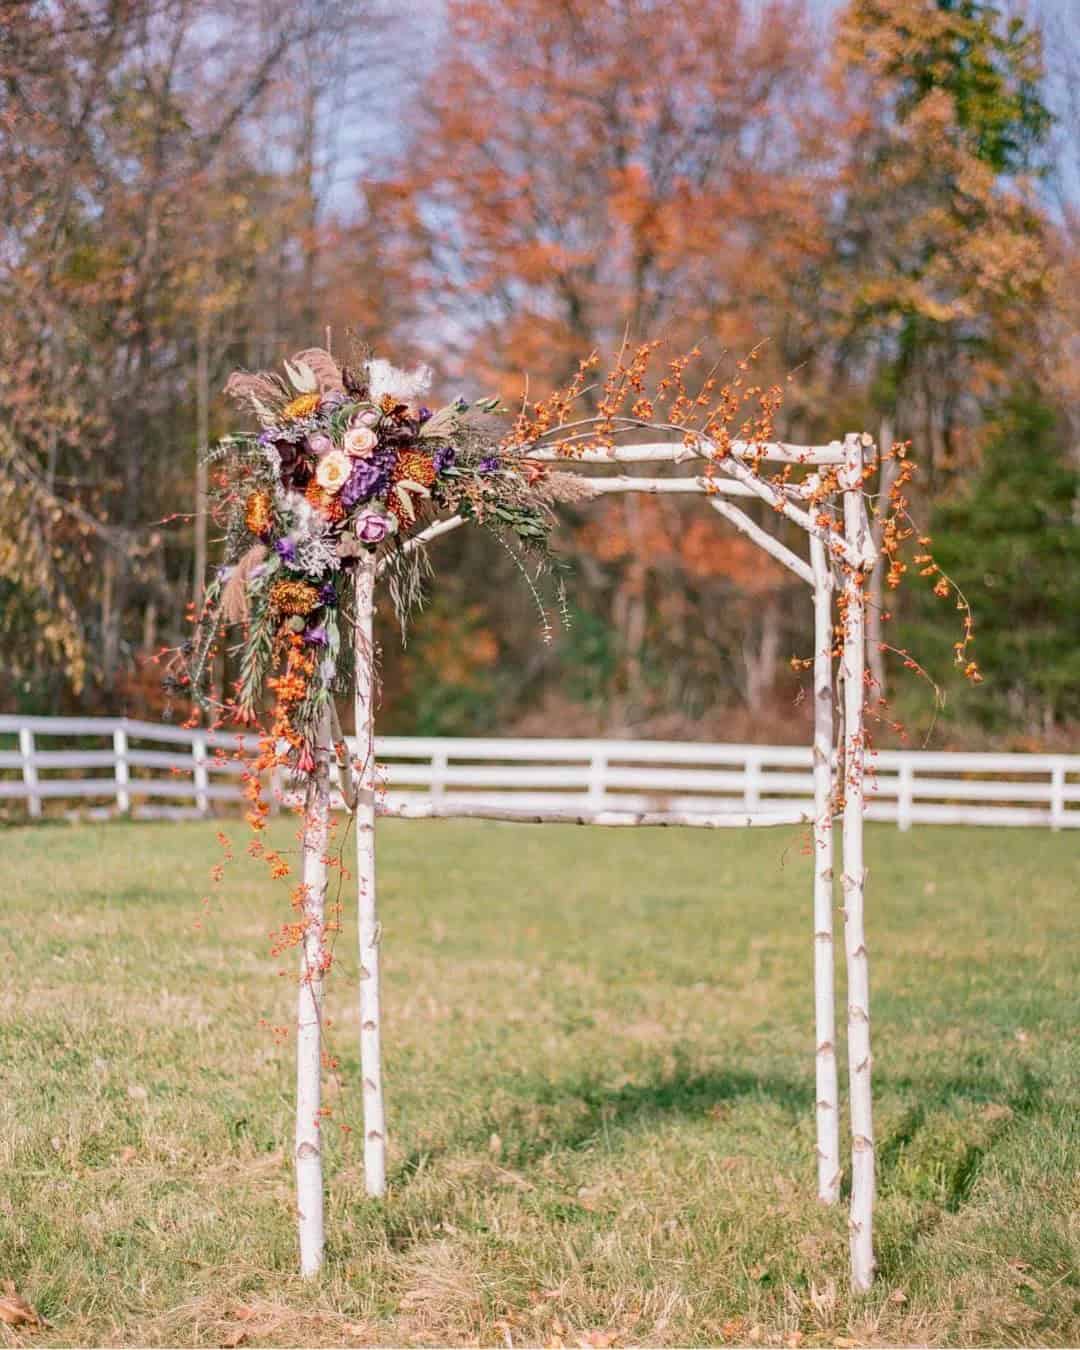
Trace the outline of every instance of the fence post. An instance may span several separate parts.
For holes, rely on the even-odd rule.
[[[593,749],[590,755],[589,782],[587,793],[587,802],[590,810],[599,811],[604,809],[606,800],[606,786],[607,756],[603,753]]]
[[[913,788],[913,767],[909,759],[905,756],[901,761],[898,772],[897,819],[898,828],[904,832],[910,830],[912,822]]]
[[[448,754],[444,751],[434,751],[431,757],[431,773],[430,794],[433,799],[444,800],[446,793],[446,772],[448,768]]]
[[[1052,830],[1060,830],[1065,825],[1065,764],[1063,760],[1058,760],[1053,763],[1051,771],[1051,801],[1050,822]]]
[[[760,806],[761,784],[761,755],[754,750],[746,754],[744,777],[744,806],[748,814],[757,811]]]
[[[36,818],[42,815],[42,804],[40,795],[36,790],[38,786],[38,777],[36,765],[34,761],[35,744],[33,731],[25,727],[19,729],[19,742],[22,759],[22,768],[23,778],[27,791],[26,795],[29,815]]]
[[[129,780],[128,747],[128,739],[126,729],[120,727],[113,732],[113,741],[115,761],[116,802],[119,813],[127,813],[130,809],[130,795],[128,789]]]
[[[207,757],[207,741],[204,735],[197,732],[192,741],[193,767],[193,775],[197,810],[204,815],[209,813],[209,809]]]

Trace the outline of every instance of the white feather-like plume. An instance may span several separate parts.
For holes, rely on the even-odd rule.
[[[408,404],[416,401],[430,389],[433,374],[428,366],[420,365],[410,372],[403,371],[382,359],[373,359],[368,363],[369,398],[377,405],[385,395],[390,395],[398,402]]]

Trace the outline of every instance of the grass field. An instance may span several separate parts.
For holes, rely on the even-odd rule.
[[[260,1023],[288,1023],[296,986],[269,954],[268,931],[288,916],[287,894],[240,855],[198,928],[208,869],[219,855],[212,824],[47,826],[4,833],[7,881],[0,919],[0,1270],[50,1323],[31,1335],[0,1326],[0,1337],[43,1344],[782,1344],[1076,1345],[1080,1339],[1077,922],[1080,840],[1036,831],[870,829],[868,910],[874,1006],[879,1287],[862,1301],[847,1294],[845,1213],[819,1208],[814,1197],[809,863],[797,831],[607,831],[458,822],[380,825],[391,1184],[385,1203],[364,1200],[358,1127],[353,928],[348,915],[329,989],[332,1047],[342,1067],[330,1076],[328,1265],[323,1279],[305,1287],[296,1276],[290,1162],[292,1051]]]

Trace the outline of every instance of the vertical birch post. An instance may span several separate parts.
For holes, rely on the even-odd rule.
[[[865,567],[847,564],[845,580],[844,634],[843,645],[844,737],[843,889],[848,996],[848,1061],[852,1148],[852,1185],[850,1215],[851,1286],[858,1292],[869,1291],[874,1271],[872,1222],[875,1192],[875,1163],[872,1116],[870,1018],[868,960],[864,927],[864,866],[863,855],[864,755],[863,715],[865,660]],[[844,521],[845,537],[852,550],[865,558],[867,522],[862,496],[863,450],[859,435],[845,436]]]
[[[380,935],[377,911],[375,857],[375,794],[374,713],[375,691],[373,629],[376,566],[374,553],[365,551],[358,560],[355,573],[354,676],[354,702],[357,745],[356,824],[359,956],[360,1049],[363,1109],[365,1189],[371,1197],[386,1194],[385,1121],[382,1083],[380,993]]]
[[[295,1163],[301,1273],[306,1279],[315,1276],[322,1267],[324,1244],[324,1202],[320,1126],[322,1053],[321,1030],[325,942],[325,904],[329,815],[329,758],[331,737],[328,711],[320,721],[314,753],[316,763],[306,791],[302,854],[303,914],[305,926],[301,949],[297,1025],[297,1081]]]
[[[814,720],[813,761],[814,801],[814,890],[813,894],[816,1075],[816,1121],[819,1201],[834,1205],[839,1197],[841,1171],[839,1149],[839,1109],[836,1046],[833,921],[833,833],[832,822],[833,664],[832,579],[824,543],[814,535],[810,537],[810,553],[814,576],[815,639],[813,676]]]

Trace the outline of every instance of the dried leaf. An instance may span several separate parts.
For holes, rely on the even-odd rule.
[[[4,1292],[0,1297],[0,1322],[13,1327],[25,1326],[40,1327],[43,1323],[36,1310],[17,1293],[12,1281],[4,1281]]]

